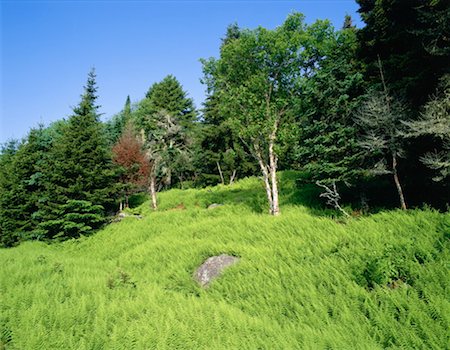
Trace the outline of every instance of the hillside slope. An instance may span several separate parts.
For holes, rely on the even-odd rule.
[[[264,212],[264,191],[258,179],[245,179],[230,187],[220,186],[202,190],[173,190],[160,194],[160,212],[150,212],[147,201],[133,211],[143,214],[143,219],[130,218],[111,224],[92,237],[51,245],[38,242],[28,242],[16,248],[0,251],[0,349],[378,349],[392,348],[443,349],[449,345],[450,308],[449,253],[450,215],[428,210],[392,211],[347,221],[333,220],[326,212],[311,208],[307,200],[309,188],[295,192],[291,174],[283,173],[282,215],[275,219]],[[231,267],[205,291],[192,279],[193,272],[207,257],[225,252],[241,258],[239,263]],[[207,210],[207,204],[224,203],[221,207]]]

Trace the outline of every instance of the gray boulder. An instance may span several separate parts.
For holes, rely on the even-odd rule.
[[[214,279],[220,275],[225,268],[238,262],[239,258],[223,254],[218,256],[213,256],[207,259],[196,271],[194,275],[195,280],[203,287],[207,287],[210,282]]]

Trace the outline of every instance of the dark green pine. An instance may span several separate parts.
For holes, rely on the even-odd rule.
[[[178,119],[182,126],[189,128],[192,123],[196,120],[196,113],[192,99],[187,97],[187,93],[183,89],[178,80],[172,75],[167,75],[161,82],[155,83],[152,85],[146,95],[146,98],[150,101],[148,113],[153,114],[161,110],[165,110],[171,114],[174,117]]]
[[[48,173],[46,177],[48,200],[42,207],[40,213],[41,223],[38,230],[40,234],[48,238],[57,237],[73,237],[99,227],[107,212],[113,205],[114,182],[115,178],[105,133],[102,125],[99,120],[96,91],[95,73],[93,69],[89,74],[87,83],[79,105],[73,109],[74,113],[69,119],[64,132],[54,145],[47,165]],[[68,205],[74,201],[81,201],[83,209],[81,215],[85,215],[84,228],[80,227],[80,218],[76,219],[78,223],[71,225],[67,223],[67,218],[71,217],[71,210],[78,210],[81,205]],[[91,208],[93,212],[86,211],[86,208]],[[91,217],[95,213],[95,218]]]

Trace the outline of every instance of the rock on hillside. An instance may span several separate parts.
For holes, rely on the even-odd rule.
[[[210,282],[222,273],[225,268],[238,262],[239,258],[230,255],[222,254],[218,256],[213,256],[207,259],[197,270],[194,275],[194,277],[199,284],[203,287],[207,287]]]

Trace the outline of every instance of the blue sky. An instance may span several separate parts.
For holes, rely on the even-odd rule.
[[[352,15],[356,24],[361,26],[357,12],[357,5],[354,0],[246,1],[66,1],[10,1],[0,0],[1,24],[1,55],[0,144],[11,138],[23,138],[31,127],[68,117],[71,113],[71,107],[78,104],[90,67],[96,67],[100,109],[104,120],[121,110],[128,94],[133,102],[142,99],[151,84],[162,79],[169,74],[175,75],[199,108],[203,100],[205,87],[199,81],[202,75],[200,58],[217,57],[219,45],[228,25],[237,22],[240,27],[254,28],[260,25],[271,29],[281,24],[289,13],[296,11],[304,13],[308,23],[321,19],[329,19],[337,27],[341,27],[346,13]]]

